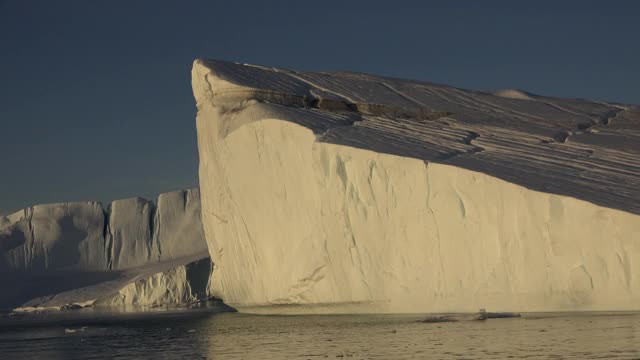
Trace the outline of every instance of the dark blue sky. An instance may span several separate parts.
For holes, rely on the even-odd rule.
[[[437,1],[384,1],[287,1],[61,1],[0,0],[0,210],[7,212],[38,203],[99,199],[106,200],[137,195],[151,196],[160,192],[197,185],[197,153],[195,127],[195,107],[190,88],[190,68],[194,58],[205,57],[308,70],[349,70],[432,81],[481,90],[519,88],[540,94],[635,103],[640,103],[640,1]]]

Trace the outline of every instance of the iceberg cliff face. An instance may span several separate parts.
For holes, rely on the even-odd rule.
[[[49,204],[35,206],[0,219],[0,284],[3,291],[0,297],[0,308],[10,308],[18,306],[59,306],[69,303],[93,301],[104,297],[110,298],[128,284],[156,275],[175,278],[164,285],[176,284],[187,279],[177,280],[173,274],[201,259],[208,259],[208,253],[201,226],[199,192],[197,188],[163,194],[159,196],[157,206],[150,201],[138,198],[113,201],[105,210],[98,202]],[[183,290],[167,289],[154,289],[167,292],[163,302],[176,303],[188,297]],[[148,284],[143,293],[133,297],[142,305],[152,301],[144,297],[150,293]],[[130,296],[124,302],[133,304]],[[169,299],[174,292],[177,297]]]
[[[216,269],[212,281],[214,294],[241,311],[273,313],[408,312],[471,311],[484,307],[508,311],[601,310],[639,309],[640,299],[640,141],[640,109],[633,106],[544,97],[513,90],[490,94],[425,83],[349,73],[306,73],[199,59],[193,66],[193,88],[198,108],[197,122],[204,231]]]
[[[105,246],[103,235],[105,224],[104,214],[101,204],[94,202],[40,205],[32,207],[8,216],[0,229],[0,243],[2,247],[2,256],[0,260],[0,270],[17,270],[44,271],[50,269],[82,269],[99,271],[107,267],[107,259],[104,252]]]

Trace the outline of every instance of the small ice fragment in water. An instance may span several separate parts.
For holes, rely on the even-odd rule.
[[[479,310],[479,314],[476,320],[484,320],[488,319],[488,316],[486,310],[483,308]]]
[[[453,322],[464,321],[485,320],[489,319],[491,313],[487,313],[485,309],[480,309],[478,313],[471,313],[449,314],[444,314],[428,316],[428,317],[422,320],[418,320],[418,322],[427,323],[434,323]]]
[[[87,330],[87,326],[83,326],[83,327],[76,329],[65,329],[65,333],[74,333],[79,332],[77,331],[84,332],[86,328]]]

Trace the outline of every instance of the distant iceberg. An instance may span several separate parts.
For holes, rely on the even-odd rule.
[[[40,205],[28,208],[0,219],[0,309],[20,308],[24,310],[75,308],[74,304],[125,305],[156,305],[195,302],[209,297],[208,282],[213,268],[203,235],[200,217],[200,200],[198,188],[161,194],[156,203],[140,198],[134,198],[114,201],[105,210],[99,202],[83,202]]]

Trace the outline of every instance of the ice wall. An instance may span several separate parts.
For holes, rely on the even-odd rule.
[[[108,210],[109,223],[105,239],[109,248],[107,252],[110,256],[110,269],[125,269],[192,255],[198,253],[207,253],[206,244],[203,240],[200,212],[199,189],[186,190],[160,194],[157,201],[157,206],[150,201],[140,198],[131,198],[112,202]]]
[[[2,252],[0,259],[0,271],[18,270],[43,271],[50,269],[80,269],[100,271],[107,268],[107,259],[105,255],[105,243],[103,234],[105,226],[105,218],[101,204],[96,202],[40,205],[32,207],[6,217],[4,223],[0,222],[0,244]]]
[[[211,282],[217,296],[241,311],[273,313],[414,312],[473,311],[483,307],[500,311],[638,310],[640,302],[640,223],[638,203],[640,183],[638,113],[636,107],[550,98],[514,91],[492,94],[467,91],[439,85],[347,73],[306,73],[213,61],[195,61],[193,71],[193,87],[198,109],[197,122],[204,231],[216,269]]]
[[[135,198],[113,201],[106,209],[96,202],[47,204],[35,206],[0,219],[0,290],[0,308],[10,308],[27,304],[31,306],[40,305],[57,306],[72,302],[84,302],[115,294],[130,282],[175,269],[204,258],[209,258],[203,235],[200,217],[201,212],[198,188],[161,194],[156,204],[145,199]],[[171,289],[156,289],[155,291],[176,291]]]

